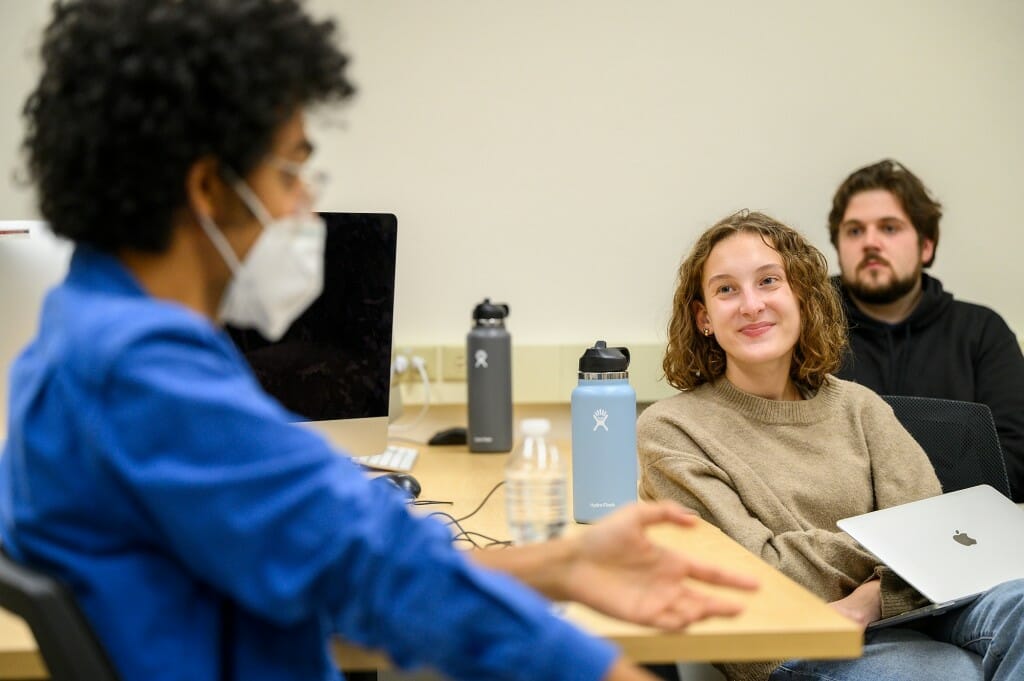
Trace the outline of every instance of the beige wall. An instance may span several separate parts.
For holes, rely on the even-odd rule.
[[[1016,273],[1023,244],[1016,208],[1024,177],[1024,4],[1013,0],[867,0],[863,2],[622,0],[315,0],[310,7],[340,17],[361,94],[350,108],[316,124],[320,159],[332,176],[325,209],[386,210],[399,215],[400,237],[396,338],[407,344],[460,342],[473,304],[486,295],[511,303],[513,341],[534,345],[574,343],[605,337],[614,342],[661,343],[677,262],[702,227],[741,207],[764,210],[803,230],[832,257],[824,226],[831,192],[851,169],[890,155],[917,171],[947,207],[934,273],[958,296],[997,308],[1015,329],[1024,329],[1024,301]],[[46,12],[44,2],[0,1],[0,217],[32,218],[31,198],[9,182],[22,132],[18,113],[36,72],[28,54]],[[6,281],[0,311],[7,320],[39,304],[33,295],[12,295]],[[10,346],[22,344],[32,328],[6,324],[0,366],[6,374]]]
[[[1024,329],[1024,300],[1013,281],[1022,245],[1016,209],[1024,177],[1024,2],[991,0],[826,2],[545,1],[321,2],[315,6],[336,9],[346,30],[362,95],[346,113],[347,130],[321,135],[323,155],[335,170],[329,206],[392,210],[400,216],[398,337],[409,343],[437,342],[464,334],[473,302],[487,294],[510,302],[512,338],[534,343],[586,340],[602,335],[628,342],[662,339],[677,264],[699,230],[740,207],[765,210],[806,232],[832,257],[824,225],[832,192],[850,170],[888,155],[902,160],[923,178],[948,208],[934,272],[960,297],[992,305],[1017,329]]]

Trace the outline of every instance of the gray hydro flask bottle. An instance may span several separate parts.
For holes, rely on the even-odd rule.
[[[468,389],[468,417],[467,440],[470,452],[510,452],[513,444],[511,360],[511,347],[510,336],[504,325],[504,320],[509,314],[508,304],[492,303],[488,297],[473,310],[474,325],[467,337],[466,365]]]

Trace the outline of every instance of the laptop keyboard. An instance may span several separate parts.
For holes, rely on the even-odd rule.
[[[379,470],[401,472],[406,472],[412,469],[418,456],[418,450],[414,448],[396,445],[388,445],[386,449],[381,453],[365,456],[353,457],[354,461],[366,467]]]

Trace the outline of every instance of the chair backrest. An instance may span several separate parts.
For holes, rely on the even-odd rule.
[[[1005,463],[991,411],[986,404],[934,398],[907,396],[883,396],[893,409],[898,420],[923,448],[931,461],[944,491],[949,492],[981,484],[991,485],[1007,497],[1011,496]]]
[[[68,681],[88,679],[92,681],[117,681],[118,677],[103,649],[75,602],[69,590],[53,578],[14,562],[10,557],[0,550],[0,606],[25,620],[33,634],[52,681]]]

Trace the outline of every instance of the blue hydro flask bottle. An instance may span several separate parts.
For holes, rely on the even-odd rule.
[[[636,439],[636,394],[628,381],[629,349],[624,347],[607,347],[605,341],[598,341],[584,352],[579,361],[578,384],[571,397],[573,509],[575,521],[583,523],[594,522],[623,505],[636,501],[638,470]]]

